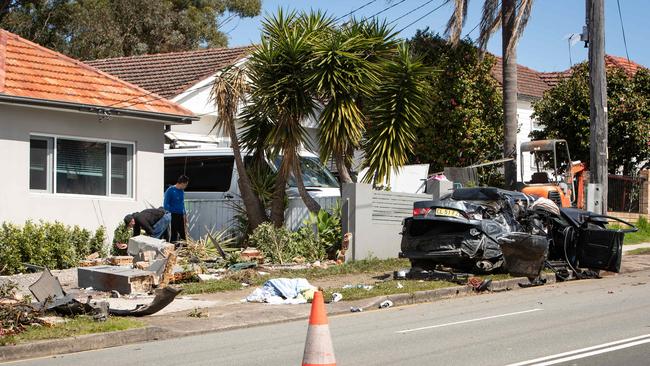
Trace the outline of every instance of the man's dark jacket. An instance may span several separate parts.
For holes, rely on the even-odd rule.
[[[133,216],[135,223],[133,229],[133,235],[135,236],[140,235],[141,229],[143,229],[150,235],[152,235],[154,231],[153,227],[165,214],[165,209],[159,209],[153,208],[151,209],[146,209],[140,212],[134,213]]]

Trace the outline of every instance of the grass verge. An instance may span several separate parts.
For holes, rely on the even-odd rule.
[[[144,323],[140,321],[124,317],[109,317],[109,319],[103,322],[98,322],[87,316],[78,316],[67,321],[50,327],[42,326],[29,326],[26,331],[15,335],[0,337],[0,346],[31,342],[40,340],[55,339],[89,334],[119,331],[143,327]]]
[[[427,281],[405,280],[390,280],[376,283],[372,289],[368,290],[361,288],[330,288],[326,289],[324,295],[326,299],[331,298],[332,294],[336,292],[343,294],[343,301],[348,301],[357,300],[374,297],[405,293],[412,294],[418,291],[434,290],[449,287],[457,286],[460,284],[446,281]],[[512,277],[506,274],[500,274],[481,277],[487,280],[488,279],[495,281],[512,278]]]
[[[640,230],[634,233],[629,233],[625,234],[624,243],[626,245],[630,245],[644,243],[650,243],[650,224],[645,217],[640,217],[638,221],[634,225]],[[619,225],[609,225],[613,228],[626,228]]]
[[[625,254],[638,255],[650,255],[650,248],[637,248],[639,249],[635,249],[628,252]]]
[[[262,284],[267,280],[271,278],[305,278],[309,281],[342,275],[370,273],[391,272],[400,269],[410,267],[409,261],[404,259],[388,259],[384,260],[374,259],[369,259],[350,262],[340,265],[330,266],[327,268],[311,268],[292,270],[287,269],[272,271],[269,276],[261,276],[254,270],[250,270],[235,272],[227,276],[223,279],[210,281],[189,283],[182,284],[183,293],[188,295],[195,294],[215,293],[242,289],[241,283],[246,283],[253,286],[258,286]]]

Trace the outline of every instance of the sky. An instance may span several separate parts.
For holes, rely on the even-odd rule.
[[[518,46],[517,55],[518,63],[540,71],[557,71],[567,69],[570,65],[570,53],[573,64],[587,60],[587,50],[580,41],[569,47],[568,35],[581,32],[585,17],[585,0],[535,0],[533,7],[531,17]],[[376,0],[353,14],[357,17],[369,17],[385,9],[390,8],[376,16],[391,22],[419,6],[426,3],[423,7],[396,21],[392,24],[403,38],[411,38],[417,30],[428,27],[435,32],[443,33],[452,8],[452,3],[432,11],[446,0]],[[242,19],[233,19],[222,26],[222,30],[228,33],[230,46],[238,46],[256,43],[260,37],[260,25],[265,14],[276,12],[278,8],[301,10],[318,9],[338,17],[346,14],[370,2],[372,0],[262,0],[262,15],[254,18]],[[650,12],[650,0],[619,0],[627,42],[629,57],[632,61],[650,67],[650,21],[647,16]],[[612,55],[626,57],[618,9],[616,0],[605,0],[605,22],[606,52]],[[478,24],[483,1],[471,0],[463,36]],[[488,51],[501,56],[501,33],[495,33],[488,45]],[[475,39],[478,35],[478,28],[469,35]]]

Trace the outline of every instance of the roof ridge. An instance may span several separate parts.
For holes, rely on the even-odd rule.
[[[104,58],[91,60],[86,60],[89,62],[98,63],[104,61],[121,61],[129,59],[134,59],[145,58],[150,57],[151,58],[170,55],[193,54],[205,52],[217,51],[222,50],[237,50],[251,48],[255,46],[251,44],[247,46],[227,47],[222,47],[208,48],[193,50],[170,52],[163,52],[147,54],[126,56]]]

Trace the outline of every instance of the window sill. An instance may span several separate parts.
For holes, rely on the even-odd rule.
[[[63,198],[78,199],[90,199],[108,201],[119,201],[134,202],[136,201],[134,197],[107,196],[88,195],[76,194],[69,194],[53,193],[40,191],[36,191],[30,190],[30,195],[46,198],[54,198],[59,199]]]

